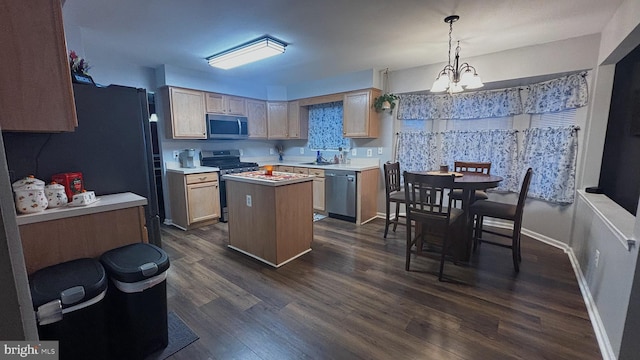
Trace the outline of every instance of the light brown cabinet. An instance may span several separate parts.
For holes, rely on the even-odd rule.
[[[325,183],[324,170],[320,169],[309,169],[309,175],[315,175],[313,182],[313,207],[315,211],[325,212]]]
[[[292,101],[290,102],[267,102],[267,126],[269,139],[303,139],[308,137],[308,107],[300,105],[300,101]]]
[[[0,33],[0,43],[2,47],[0,54],[0,64],[2,64],[0,87],[0,130],[6,131],[53,132],[74,131],[77,125],[77,119],[64,34],[61,4],[60,0],[34,0],[32,1],[4,1],[0,13],[0,22],[2,29]]]
[[[288,104],[288,139],[304,139],[308,138],[308,107],[304,106],[300,106],[300,101],[289,101]]]
[[[267,138],[268,134],[267,131],[267,105],[265,101],[255,100],[251,99],[247,99],[246,104],[247,110],[248,126],[248,130],[249,138]]]
[[[246,116],[247,113],[246,102],[245,98],[222,94],[206,92],[205,95],[206,112],[219,114],[232,115]]]
[[[166,132],[168,137],[174,139],[207,139],[206,128],[204,97],[204,93],[200,91],[175,87],[162,87],[160,90],[163,106],[163,114],[166,125]]]
[[[288,139],[288,106],[287,102],[267,102],[267,121],[268,139]]]
[[[344,94],[343,107],[343,136],[353,138],[377,138],[379,135],[379,116],[373,107],[374,99],[381,95],[381,91],[377,89],[370,89],[361,91],[353,92]]]
[[[206,173],[188,174],[187,175],[175,172],[167,172],[167,180],[168,178],[172,223],[176,226],[186,230],[197,227],[210,224],[215,223],[220,216],[220,207],[218,174],[215,172]]]

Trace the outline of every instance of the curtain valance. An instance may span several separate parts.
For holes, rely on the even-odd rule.
[[[584,73],[579,74],[575,74],[529,86],[529,93],[525,102],[524,109],[525,113],[533,114],[555,112],[581,107],[586,105],[588,101],[588,95],[587,84]]]
[[[471,119],[505,117],[527,113],[531,114],[540,113],[556,112],[584,106],[588,103],[588,93],[585,73],[579,73],[536,84],[530,85],[527,98],[523,107],[520,91],[520,88],[511,88],[499,90],[470,92],[470,93],[435,95],[411,94],[401,95],[397,115],[398,120]]]

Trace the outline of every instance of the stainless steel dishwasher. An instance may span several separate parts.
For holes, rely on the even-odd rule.
[[[325,170],[325,182],[326,204],[326,209],[328,216],[352,222],[356,222],[356,175],[355,171],[339,170]]]

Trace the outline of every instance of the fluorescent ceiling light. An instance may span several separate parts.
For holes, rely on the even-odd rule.
[[[286,44],[267,36],[266,36],[215,55],[213,55],[207,58],[210,66],[225,69],[229,69],[284,53]]]

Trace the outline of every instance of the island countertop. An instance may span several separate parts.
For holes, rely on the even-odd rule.
[[[223,175],[222,178],[226,180],[233,180],[237,181],[269,186],[280,186],[304,182],[308,181],[312,181],[315,176],[314,175],[298,174],[273,171],[272,175],[266,175],[265,170],[260,170],[256,171],[247,172]]]

